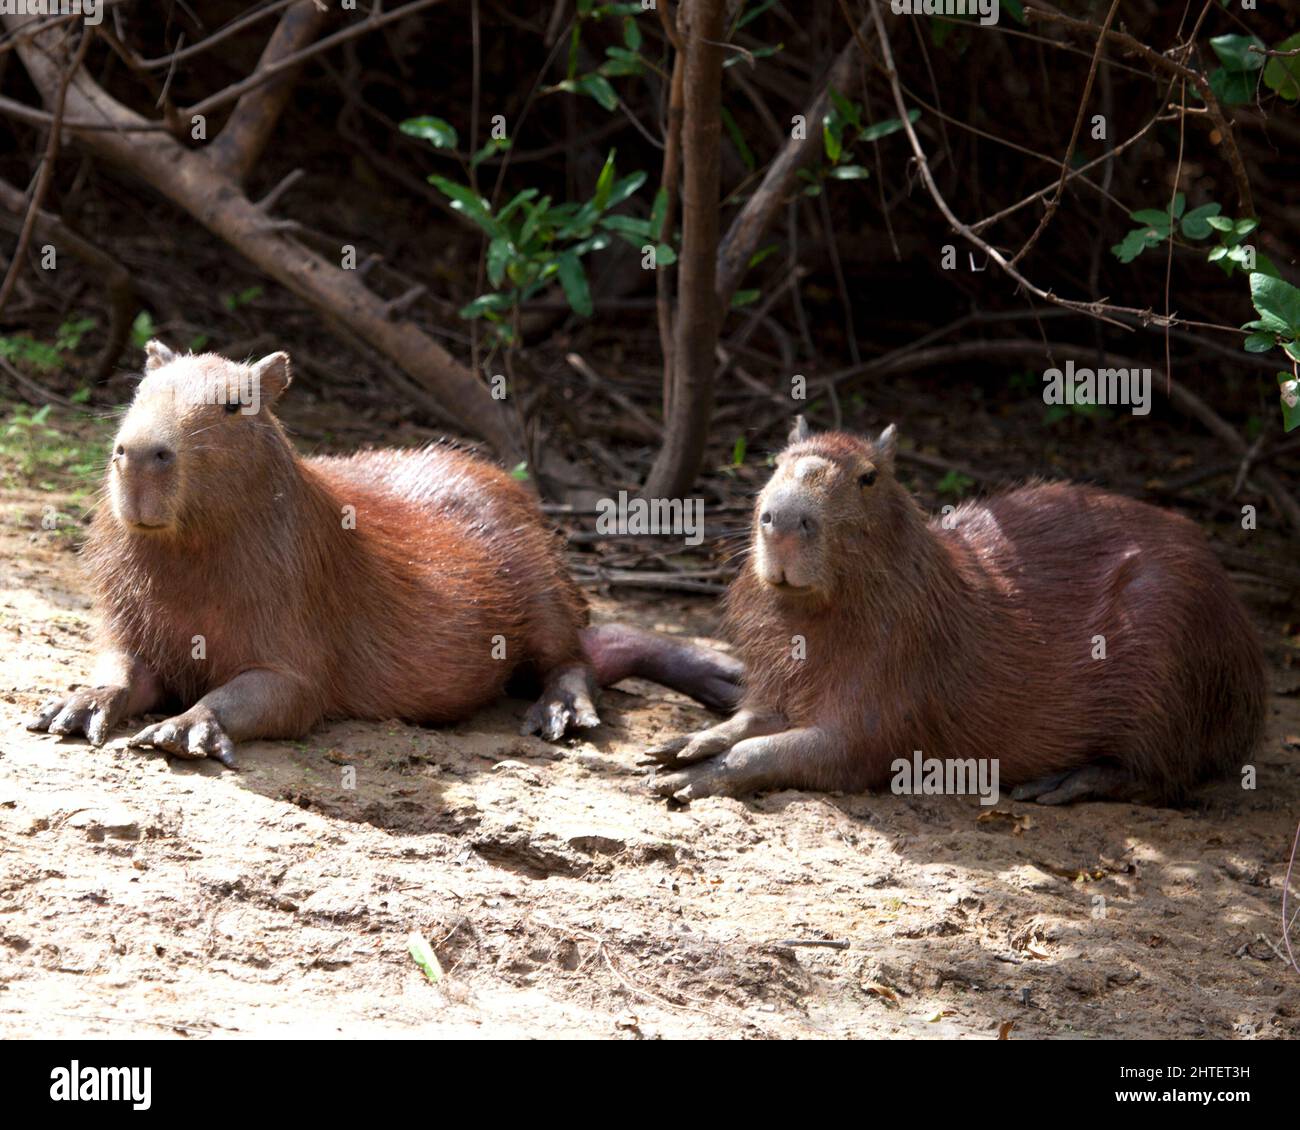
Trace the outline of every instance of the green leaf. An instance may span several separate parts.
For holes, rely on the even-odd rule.
[[[1253,101],[1256,84],[1256,75],[1247,71],[1232,71],[1221,67],[1214,70],[1209,77],[1210,86],[1219,102],[1227,106],[1247,104]]]
[[[1163,226],[1168,228],[1170,221],[1169,213],[1165,211],[1159,211],[1152,209],[1144,209],[1130,213],[1130,218],[1139,223],[1157,227]]]
[[[623,38],[627,48],[633,52],[638,52],[642,44],[643,37],[635,17],[630,16],[623,19]]]
[[[143,349],[148,341],[155,336],[155,324],[152,316],[148,310],[141,310],[134,320],[132,327],[132,342],[138,348]]]
[[[530,205],[526,203],[523,207],[529,212],[520,231],[517,243],[523,250],[530,250],[533,244],[543,233],[549,216],[551,199],[550,195],[542,197],[536,204]]]
[[[567,300],[574,311],[581,316],[588,318],[593,314],[593,306],[585,272],[577,256],[571,253],[566,253],[559,256],[557,263],[560,282]]]
[[[1206,223],[1213,229],[1223,232],[1229,232],[1234,230],[1234,221],[1230,218],[1220,215],[1213,215],[1206,217]]]
[[[828,113],[823,120],[823,145],[826,156],[832,162],[837,162],[843,150],[842,136],[843,132],[843,125],[836,115]]]
[[[1300,341],[1293,340],[1281,343],[1284,351],[1293,361],[1300,362]]]
[[[843,180],[858,180],[867,179],[870,175],[869,170],[859,165],[842,165],[831,168],[827,173],[828,178]]]
[[[869,125],[862,133],[862,139],[868,141],[874,141],[904,129],[901,119],[891,118]],[[907,115],[909,122],[914,123],[920,118],[920,109],[910,109]]]
[[[829,88],[829,95],[841,120],[861,129],[861,119],[859,107],[852,101],[833,88]]]
[[[1280,327],[1290,331],[1290,336],[1300,336],[1300,289],[1283,280],[1269,277],[1256,271],[1249,277],[1252,301],[1262,320],[1267,322],[1274,319],[1282,323]]]
[[[747,269],[752,268],[758,265],[779,249],[779,244],[773,243],[755,252],[750,258],[747,263]]]
[[[490,138],[471,158],[471,167],[476,168],[485,160],[511,147],[511,141],[507,138]]]
[[[1263,77],[1265,85],[1287,101],[1297,101],[1300,97],[1300,56],[1272,57],[1265,64]],[[1278,51],[1288,51],[1300,48],[1300,32],[1277,44],[1274,49]]]
[[[598,74],[610,77],[616,77],[640,75],[644,68],[643,61],[638,54],[618,46],[611,46],[606,48],[607,61],[598,68]]]
[[[1251,233],[1259,227],[1259,220],[1252,217],[1236,220],[1233,228],[1234,232],[1237,236],[1242,237]]]
[[[515,254],[515,249],[508,238],[502,237],[496,237],[489,244],[486,257],[486,263],[489,281],[493,287],[499,287],[503,284],[506,267]]]
[[[1208,221],[1210,217],[1217,216],[1221,211],[1221,205],[1212,201],[1185,214],[1181,221],[1181,230],[1187,238],[1197,240],[1208,238],[1213,229]]]
[[[602,76],[598,74],[589,74],[574,80],[573,87],[575,91],[593,98],[602,108],[609,112],[614,111],[618,105],[618,97],[612,85]]]
[[[1250,46],[1264,47],[1264,42],[1255,36],[1229,34],[1210,38],[1210,45],[1226,69],[1231,72],[1251,72],[1260,70],[1264,64],[1264,56],[1248,50]]]
[[[669,266],[673,264],[678,260],[674,249],[669,245],[665,243],[660,243],[656,245],[656,266]]]
[[[1207,257],[1208,262],[1214,262],[1224,258],[1227,254],[1229,249],[1225,246],[1221,245],[1212,249]]]
[[[732,298],[731,305],[733,309],[742,307],[751,304],[759,298],[761,293],[759,289],[743,289],[736,291]]]
[[[537,196],[538,192],[537,188],[526,188],[517,193],[501,210],[497,217],[498,223],[504,224],[514,212],[524,204]]]
[[[498,223],[491,215],[488,203],[470,186],[460,184],[437,174],[431,174],[427,179],[450,199],[453,210],[459,211],[485,231],[491,236],[497,236],[503,234]]]
[[[1185,208],[1186,200],[1185,194],[1180,192],[1176,192],[1173,200],[1172,213],[1175,219],[1182,216]]]
[[[1284,428],[1287,433],[1300,426],[1300,384],[1296,380],[1294,374],[1283,371],[1277,373]]]
[[[458,143],[458,135],[456,129],[449,123],[443,119],[431,116],[422,116],[401,122],[399,128],[402,133],[429,141],[437,149],[455,149]]]
[[[637,171],[615,182],[610,192],[605,210],[613,209],[634,195],[646,181],[648,175],[643,171]]]
[[[466,320],[472,320],[492,312],[507,310],[514,304],[513,292],[509,293],[489,293],[480,296],[459,310],[457,315]]]
[[[431,946],[423,936],[417,932],[411,932],[408,936],[408,951],[417,965],[422,971],[430,982],[437,984],[443,978],[442,970],[437,958]]]
[[[653,201],[649,225],[651,233],[657,238],[667,234],[662,231],[667,212],[668,202],[667,188],[661,187],[657,191]]]
[[[603,218],[600,222],[600,226],[606,229],[631,236],[642,241],[653,241],[653,234],[651,221],[624,215],[611,215]]]
[[[597,212],[604,211],[607,206],[614,183],[615,171],[615,156],[616,150],[611,149],[598,177],[594,195],[592,201]]]
[[[1025,15],[1022,3],[1018,0],[1001,0],[1001,4],[1012,16],[1016,21],[1022,25],[1027,25],[1028,22]]]
[[[1248,336],[1243,343],[1243,347],[1247,352],[1258,353],[1268,351],[1276,345],[1275,337],[1271,334],[1265,333],[1255,333]]]
[[[521,461],[512,468],[509,473],[511,477],[517,481],[525,482],[529,480],[528,464],[527,461]]]
[[[746,437],[742,434],[734,441],[732,456],[732,466],[737,467],[741,466],[744,461],[747,448]]]

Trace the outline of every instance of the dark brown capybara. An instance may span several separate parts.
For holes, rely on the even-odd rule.
[[[122,718],[178,706],[183,713],[139,731],[129,743],[231,764],[234,741],[299,736],[325,718],[401,719],[434,724],[461,720],[500,695],[513,674],[527,672],[542,683],[542,697],[528,712],[523,729],[556,740],[569,728],[597,725],[593,688],[633,674],[655,679],[721,709],[735,703],[740,663],[732,657],[622,625],[587,628],[587,607],[529,490],[503,471],[450,446],[370,451],[342,457],[298,457],[271,409],[292,379],[288,354],[275,353],[250,366],[209,354],[180,356],[151,341],[144,377],[119,430],[86,550],[103,621],[98,659],[89,686],[48,702],[28,727],[61,735],[84,734],[97,746]]]
[[[745,664],[741,709],[728,721],[650,752],[651,758],[675,770],[653,781],[657,792],[682,799],[783,787],[857,791],[886,785],[896,758],[995,759],[1002,783],[1019,786],[1012,797],[1055,804],[1092,795],[1178,801],[1194,783],[1249,761],[1261,733],[1266,697],[1263,652],[1248,617],[1200,529],[1181,516],[1090,487],[1041,482],[958,507],[944,519],[928,519],[894,474],[896,431],[891,425],[874,442],[843,433],[809,434],[801,418],[755,507],[751,558],[725,598],[730,633]]]

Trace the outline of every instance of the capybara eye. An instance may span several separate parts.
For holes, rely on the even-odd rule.
[[[859,480],[859,485],[865,487],[873,485],[876,480],[877,474],[876,470],[871,470],[860,475]]]
[[[224,406],[224,411],[228,414],[235,414],[239,409],[241,404],[237,401],[226,402]]]

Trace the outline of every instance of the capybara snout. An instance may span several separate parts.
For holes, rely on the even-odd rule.
[[[874,528],[889,520],[889,494],[899,489],[892,477],[895,431],[890,427],[875,442],[845,435],[819,438],[814,444],[801,416],[790,436],[790,445],[780,456],[774,473],[755,505],[752,566],[758,581],[794,600],[829,599],[839,585],[838,574],[845,566],[843,547],[851,557],[856,542],[865,543]],[[835,547],[830,545],[827,532],[834,531]]]

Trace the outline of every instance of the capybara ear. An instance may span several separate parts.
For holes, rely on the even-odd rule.
[[[161,341],[154,339],[147,342],[145,347],[146,355],[145,371],[147,372],[163,366],[175,360],[176,354]]]
[[[790,432],[788,436],[788,444],[793,444],[801,442],[807,439],[811,436],[811,431],[807,423],[806,418],[802,415],[797,415],[794,421]]]
[[[884,429],[873,443],[875,458],[878,463],[883,463],[892,467],[897,447],[898,432],[895,424],[891,423]]]
[[[281,351],[269,355],[256,362],[252,367],[252,374],[264,401],[273,405],[292,381],[290,356],[285,352]]]

